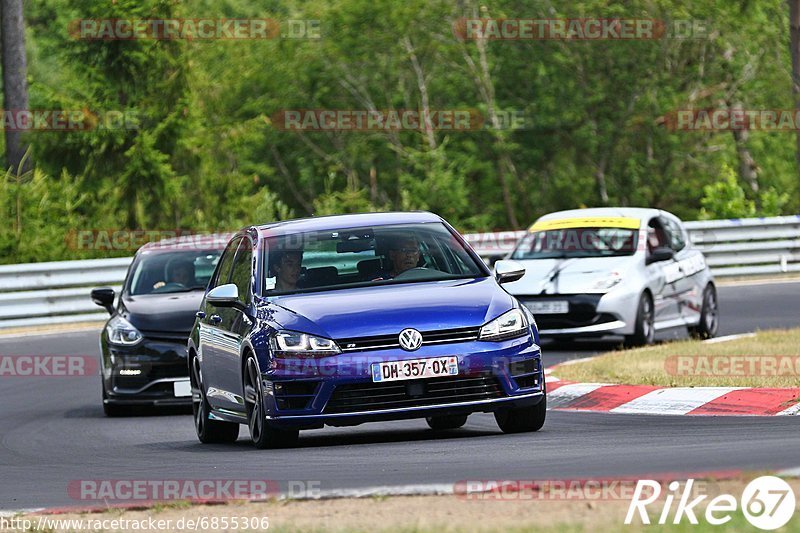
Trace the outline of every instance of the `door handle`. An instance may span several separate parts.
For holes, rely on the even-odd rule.
[[[214,314],[209,317],[209,318],[212,323],[219,324],[222,320],[222,319],[219,314]]]

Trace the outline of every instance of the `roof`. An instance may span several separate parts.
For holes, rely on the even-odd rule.
[[[223,250],[235,233],[229,233],[201,234],[186,234],[157,241],[148,242],[141,247],[139,251],[156,252],[198,250],[211,250],[209,249]]]
[[[547,214],[539,218],[538,221],[553,220],[569,218],[604,217],[621,217],[638,219],[646,223],[651,219],[662,214],[661,210],[653,208],[627,207],[604,207],[602,208],[590,208],[566,210]]]
[[[393,212],[367,213],[314,217],[290,220],[255,226],[255,228],[262,237],[266,237],[315,231],[330,231],[342,229],[401,224],[407,224],[441,222],[441,218],[433,213],[419,211],[421,212]]]

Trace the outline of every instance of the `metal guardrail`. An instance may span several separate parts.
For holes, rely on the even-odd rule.
[[[109,315],[91,301],[89,294],[92,287],[106,285],[113,286],[116,290],[120,288],[133,257],[120,258],[66,261],[9,265],[0,265],[0,329],[11,327],[101,320]]]
[[[685,223],[691,242],[703,251],[714,275],[720,277],[764,275],[800,272],[800,215],[762,218],[695,221]],[[482,257],[492,259],[503,257],[512,251],[515,244],[526,231],[505,231],[492,233],[466,234],[465,238]]]
[[[122,258],[67,261],[11,265],[0,265],[0,329],[19,326],[101,320],[109,315],[93,303],[89,296],[90,288],[109,284],[119,290],[132,257]],[[715,276],[721,277],[761,275],[776,275],[800,271],[800,215],[779,217],[686,222],[691,241],[703,251]],[[497,259],[508,254],[525,231],[506,231],[492,233],[466,234],[465,238],[481,256],[487,259]]]

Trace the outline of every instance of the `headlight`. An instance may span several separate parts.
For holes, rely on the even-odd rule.
[[[622,277],[620,273],[615,271],[610,273],[608,277],[599,279],[593,286],[594,289],[607,290],[612,288],[618,284],[622,281]]]
[[[482,327],[479,336],[479,340],[502,340],[517,337],[527,333],[528,323],[522,311],[518,309],[512,309],[499,317],[489,322]]]
[[[279,355],[321,357],[339,354],[340,350],[334,341],[329,339],[315,336],[304,333],[284,330],[277,333],[271,340],[273,352]]]
[[[106,326],[106,331],[109,343],[126,346],[131,346],[136,344],[142,340],[143,336],[130,322],[120,316],[115,316],[109,320]]]

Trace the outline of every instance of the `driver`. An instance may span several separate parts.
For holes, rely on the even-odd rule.
[[[191,261],[185,260],[178,260],[170,263],[167,268],[167,281],[160,281],[154,284],[153,288],[158,289],[170,283],[178,284],[184,287],[192,287],[195,283],[195,270],[194,265]]]
[[[395,278],[402,273],[418,266],[420,257],[420,253],[419,244],[416,238],[411,234],[401,234],[391,238],[389,242],[388,256],[391,263],[391,269],[387,272],[378,273],[375,281]]]

